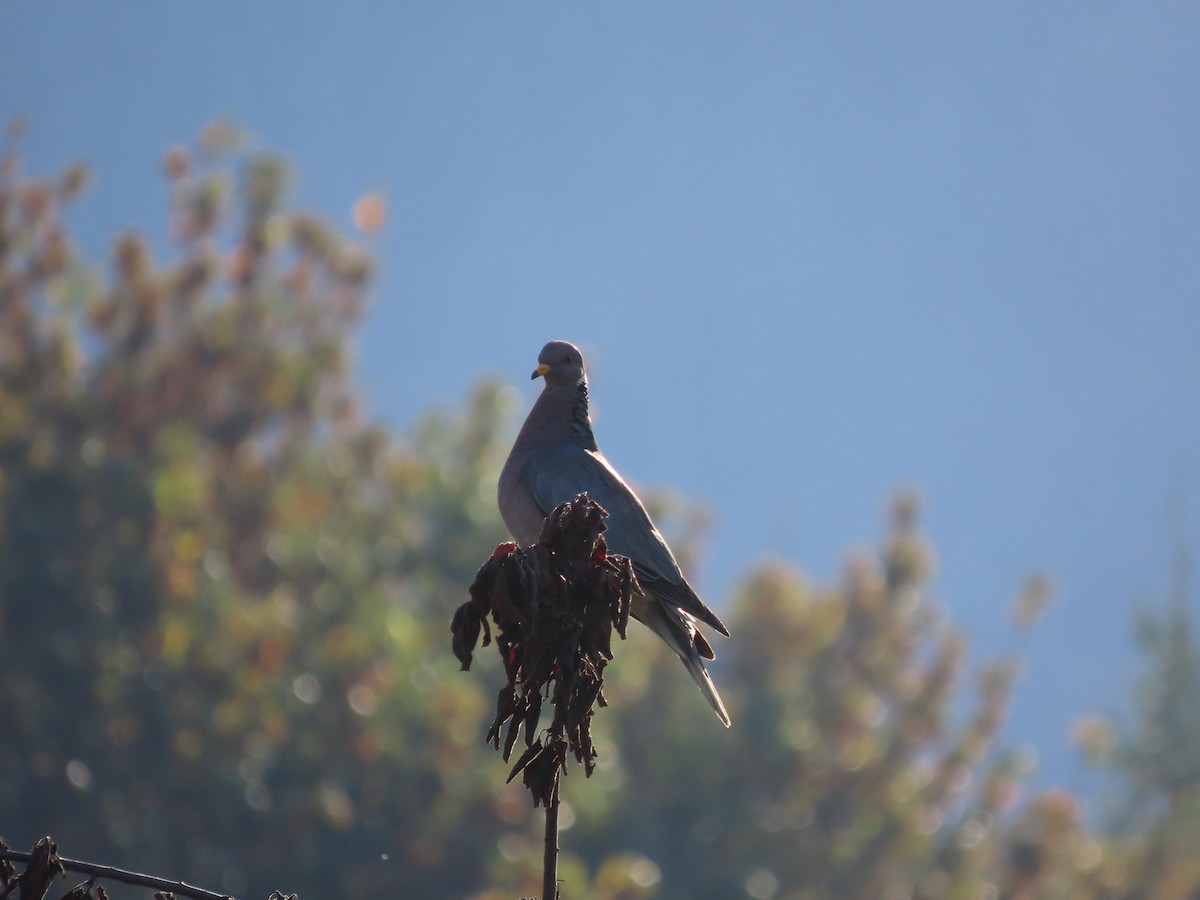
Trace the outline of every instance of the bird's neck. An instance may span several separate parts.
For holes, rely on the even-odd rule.
[[[574,441],[586,449],[594,450],[598,449],[591,426],[588,399],[588,390],[586,376],[582,376],[574,388],[575,394],[572,407],[571,426],[571,435]]]
[[[592,430],[589,412],[586,380],[581,378],[576,384],[555,384],[547,383],[537,399],[517,438],[514,449],[527,447],[532,448],[563,443],[573,443],[585,449],[594,451],[598,449]]]

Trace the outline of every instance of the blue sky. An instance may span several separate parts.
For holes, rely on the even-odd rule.
[[[950,618],[971,631],[975,660],[1021,647],[1029,658],[1007,739],[1040,747],[1044,779],[1077,784],[1067,730],[1081,712],[1125,710],[1138,662],[1129,633],[1135,600],[1164,594],[1169,577],[1171,505],[1187,494],[1190,547],[1200,548],[1200,102],[1200,7],[1186,2],[835,3],[235,3],[105,5],[81,1],[0,6],[0,116],[29,116],[28,155],[43,172],[84,156],[96,178],[74,221],[96,253],[119,227],[160,228],[166,191],[156,176],[163,151],[217,117],[231,117],[298,168],[297,200],[348,227],[351,203],[370,188],[387,196],[392,217],[378,244],[382,275],[360,342],[358,377],[376,414],[402,428],[432,404],[458,404],[481,374],[502,374],[531,400],[527,374],[546,339],[571,338],[588,352],[600,445],[635,484],[672,488],[712,510],[709,550],[693,581],[717,604],[754,561],[780,555],[821,579],[837,572],[851,548],[880,542],[888,497],[907,485],[921,488],[940,565],[935,591]],[[1031,571],[1047,571],[1057,586],[1055,603],[1033,636],[1017,641],[1009,625],[1009,601]]]

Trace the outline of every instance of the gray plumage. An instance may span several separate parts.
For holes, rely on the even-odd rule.
[[[499,508],[507,527],[521,545],[536,543],[545,518],[556,506],[584,491],[607,511],[605,538],[611,552],[630,558],[645,595],[633,598],[630,612],[675,651],[724,724],[731,725],[726,710],[702,662],[714,658],[711,646],[695,625],[701,621],[727,636],[730,632],[687,583],[673,555],[635,493],[599,451],[590,424],[585,364],[577,347],[565,341],[551,341],[542,350],[532,378],[544,377],[545,385],[521,429],[500,476],[498,487]]]

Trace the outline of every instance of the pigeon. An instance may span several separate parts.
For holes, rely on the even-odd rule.
[[[728,637],[729,630],[688,584],[662,535],[655,526],[637,495],[598,449],[589,414],[587,377],[583,358],[577,346],[557,339],[544,346],[531,379],[544,378],[544,387],[519,432],[498,480],[498,505],[507,528],[522,546],[536,543],[546,516],[558,505],[584,492],[607,511],[605,538],[610,552],[629,557],[643,591],[631,601],[631,615],[652,630],[676,653],[725,726],[730,727],[730,718],[702,660],[715,658],[712,647],[696,625],[701,622]]]

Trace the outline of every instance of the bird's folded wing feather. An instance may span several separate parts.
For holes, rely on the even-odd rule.
[[[630,558],[643,587],[656,593],[698,619],[728,635],[724,625],[687,584],[671,552],[635,493],[601,454],[573,444],[561,444],[531,453],[523,468],[523,475],[531,495],[545,516],[559,504],[584,491],[609,513],[605,537],[610,551]]]

